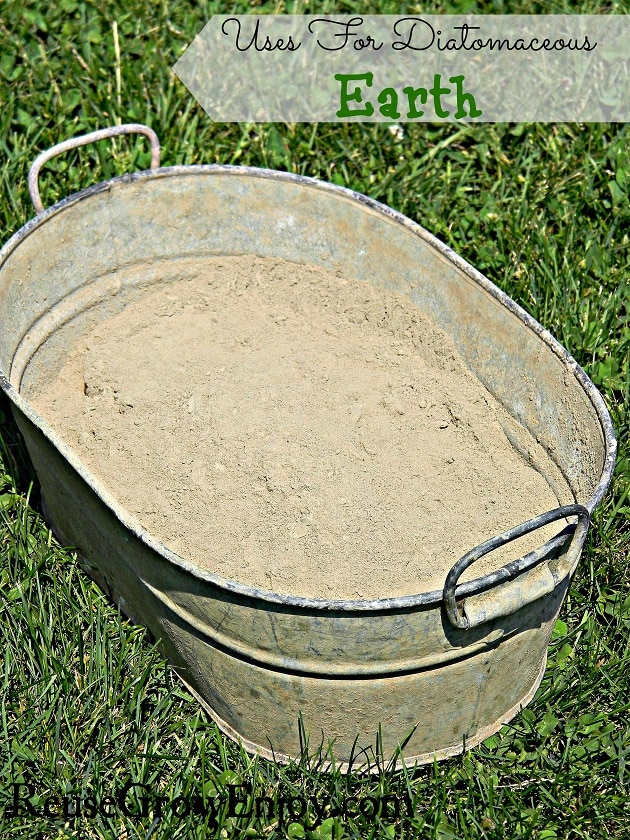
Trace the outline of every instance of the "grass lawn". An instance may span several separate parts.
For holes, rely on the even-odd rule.
[[[342,184],[388,204],[422,224],[495,282],[555,335],[601,388],[621,444],[612,488],[595,515],[586,548],[554,632],[545,678],[533,702],[498,734],[464,756],[423,768],[371,777],[318,773],[316,765],[280,767],[250,757],[223,736],[176,679],[141,627],[130,625],[83,573],[73,553],[55,542],[39,513],[38,486],[5,399],[0,402],[0,581],[2,696],[0,727],[0,836],[8,838],[282,837],[345,838],[630,838],[630,592],[627,585],[630,538],[630,366],[630,133],[625,125],[405,125],[401,138],[385,125],[213,125],[169,69],[212,13],[248,11],[247,3],[128,0],[3,0],[0,10],[0,242],[34,216],[26,185],[27,169],[37,153],[63,139],[122,121],[151,124],[162,140],[162,165],[220,162],[289,170]],[[103,178],[149,166],[145,142],[123,138],[62,156],[47,166],[41,182],[45,205]],[[500,13],[630,11],[628,4],[504,3],[402,6],[390,2],[283,4],[253,4],[264,11],[397,13],[471,10]],[[143,793],[142,814],[107,801],[131,778],[156,794],[152,804]],[[313,800],[306,819],[295,819],[277,806],[293,797]],[[11,812],[14,783],[31,784],[30,809]],[[246,817],[247,795],[271,797],[268,815]],[[371,799],[391,795],[390,805],[374,817]],[[84,799],[82,815],[63,816],[77,797]],[[228,786],[243,804],[230,809]],[[197,800],[201,813],[184,813]]]

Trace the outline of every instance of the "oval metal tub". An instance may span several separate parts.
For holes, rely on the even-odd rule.
[[[412,764],[456,754],[491,735],[532,699],[544,671],[548,640],[585,540],[590,515],[606,491],[614,466],[616,443],[610,419],[600,395],[581,369],[551,335],[489,281],[418,225],[379,203],[345,189],[292,174],[228,166],[159,167],[157,138],[146,128],[122,126],[114,132],[139,130],[152,137],[154,169],[94,185],[44,211],[36,188],[39,165],[67,146],[56,147],[39,159],[30,181],[38,214],[0,251],[0,377],[38,474],[50,522],[62,539],[78,549],[95,579],[158,638],[176,670],[226,734],[241,741],[247,749],[283,761],[299,755],[307,737],[311,748],[332,743],[329,756],[342,766],[379,748],[387,758],[406,740],[402,759]],[[349,276],[404,293],[450,335],[469,369],[549,454],[570,490],[570,503],[474,550],[453,567],[441,590],[375,601],[328,601],[261,591],[206,571],[170,551],[134,520],[23,395],[45,383],[59,367],[71,343],[150,284],[178,274],[178,260],[204,260],[220,255],[255,255],[342,269]],[[509,540],[557,520],[559,535],[528,555],[490,575],[458,585],[459,575],[482,554]],[[77,139],[72,146],[98,139],[107,132]]]

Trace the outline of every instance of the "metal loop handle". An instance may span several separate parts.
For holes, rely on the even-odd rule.
[[[151,147],[151,169],[157,169],[160,165],[160,144],[156,133],[150,128],[141,124],[125,124],[118,126],[114,126],[69,139],[60,143],[41,153],[34,161],[30,169],[28,177],[28,186],[31,199],[37,214],[43,213],[44,209],[40,196],[38,181],[39,173],[42,166],[55,156],[75,148],[119,135],[136,133],[145,135],[149,140]]]
[[[465,611],[465,601],[460,603],[461,613],[456,604],[455,593],[457,582],[463,572],[478,559],[498,548],[516,539],[555,521],[567,517],[578,516],[578,521],[574,528],[572,542],[567,552],[563,568],[570,572],[582,546],[590,523],[590,514],[587,508],[578,504],[571,504],[549,511],[523,523],[475,547],[456,562],[447,575],[443,591],[443,599],[447,616],[452,624],[459,629],[468,629],[490,619],[513,613],[520,607],[541,597],[549,587],[532,586],[528,596],[527,590],[521,591],[518,601],[495,605],[495,609],[482,611],[477,621],[470,620]],[[491,586],[513,578],[537,566],[547,557],[551,550],[564,544],[569,538],[570,532],[565,529],[542,546],[485,577]],[[566,575],[557,573],[551,576],[550,585],[553,586]]]

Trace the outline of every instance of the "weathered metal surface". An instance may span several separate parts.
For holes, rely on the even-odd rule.
[[[550,335],[497,288],[426,231],[390,209],[348,190],[294,175],[237,167],[171,167],[111,180],[69,197],[28,223],[0,252],[0,377],[38,473],[51,522],[67,542],[77,547],[95,576],[118,596],[124,609],[149,627],[179,672],[226,733],[265,755],[287,759],[300,751],[299,714],[314,746],[334,739],[334,756],[343,764],[358,749],[374,747],[380,723],[386,757],[413,730],[404,754],[409,763],[454,754],[490,735],[532,698],[543,673],[549,637],[585,538],[590,514],[606,492],[614,464],[617,443],[602,399],[586,375]],[[546,477],[582,519],[520,566],[458,585],[449,597],[464,601],[469,628],[455,626],[447,616],[443,590],[369,601],[325,601],[258,590],[202,570],[156,541],[113,497],[62,438],[28,403],[29,389],[46,382],[62,362],[69,344],[105,317],[116,313],[150,284],[178,280],[191,260],[231,254],[253,254],[336,268],[353,277],[404,292],[450,335],[470,369],[549,453],[555,466]]]
[[[455,628],[468,629],[496,618],[510,614],[553,591],[557,583],[569,575],[576,564],[590,523],[589,511],[581,505],[572,504],[563,506],[538,516],[486,541],[468,552],[454,564],[446,577],[443,592],[443,598],[446,614]],[[507,580],[517,579],[517,584],[511,590],[508,597],[497,599],[493,596],[489,601],[486,608],[479,609],[479,597],[472,611],[463,601],[458,607],[456,600],[456,587],[460,577],[476,560],[518,538],[553,522],[572,516],[578,516],[577,524],[566,529],[543,545],[514,561],[487,575],[485,580],[495,585]],[[542,561],[549,560],[552,552],[564,546],[562,562],[554,567]],[[523,574],[538,566],[531,576]]]

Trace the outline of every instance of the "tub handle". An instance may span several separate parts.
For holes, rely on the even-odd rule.
[[[448,619],[458,629],[470,629],[490,620],[512,614],[522,607],[552,592],[557,584],[573,571],[586,536],[590,521],[590,514],[587,508],[579,504],[570,504],[544,513],[484,542],[471,550],[455,563],[447,575],[443,591],[443,601]],[[494,550],[516,539],[555,521],[577,515],[577,523],[569,526],[542,546],[484,577],[485,589],[506,581],[511,581],[499,591],[477,596],[482,605],[474,606],[475,597],[467,604],[466,599],[456,603],[456,584],[462,573],[475,561]],[[542,563],[553,549],[565,544],[571,536],[571,543],[560,567],[553,572],[548,565]],[[512,582],[518,575],[525,575],[521,580]]]
[[[41,167],[53,157],[75,148],[119,135],[136,133],[144,135],[149,138],[151,149],[151,169],[157,169],[160,165],[160,144],[156,133],[150,128],[141,124],[124,124],[119,126],[114,126],[93,132],[63,141],[38,155],[31,166],[28,177],[28,186],[31,199],[37,214],[41,214],[44,210],[39,191],[38,178]]]

